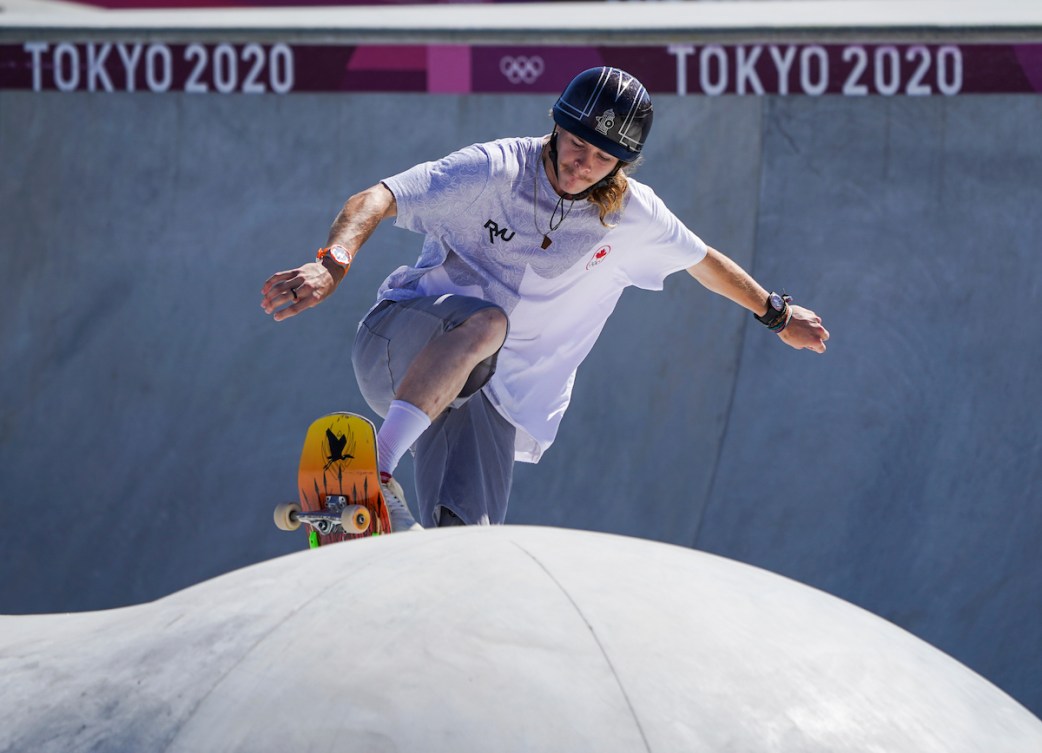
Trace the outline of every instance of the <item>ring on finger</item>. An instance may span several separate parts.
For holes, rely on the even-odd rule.
[[[297,289],[295,288],[291,288],[290,292],[294,300],[299,300],[298,298]]]

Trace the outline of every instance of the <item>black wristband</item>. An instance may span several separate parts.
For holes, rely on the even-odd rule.
[[[767,302],[767,311],[763,316],[753,314],[757,320],[773,331],[779,331],[788,323],[789,311],[789,305],[792,301],[792,297],[785,293],[779,294],[772,292],[768,297]]]

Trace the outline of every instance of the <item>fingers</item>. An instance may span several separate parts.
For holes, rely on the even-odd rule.
[[[829,331],[823,327],[820,317],[815,316],[811,321],[811,326],[809,329],[810,343],[806,347],[820,354],[825,353],[827,348],[826,343],[830,336]]]
[[[303,280],[296,269],[275,274],[267,281],[262,289],[262,298],[261,307],[268,314],[273,314],[276,321],[281,321],[294,315],[307,308],[303,286]]]
[[[790,324],[782,334],[791,330],[791,339],[785,340],[793,347],[799,349],[808,349],[821,354],[826,352],[826,342],[829,338],[829,333],[822,323],[821,317],[811,310],[798,306],[793,306]]]
[[[280,322],[293,316],[310,307],[298,301],[298,302],[280,309],[274,312],[273,317],[274,321]]]
[[[822,325],[820,317],[812,312],[802,309],[798,314],[795,311],[789,325],[778,334],[784,342],[795,349],[808,349],[821,355],[826,352],[826,343],[830,335],[827,329]]]
[[[816,324],[821,348],[820,352],[824,353],[826,348],[825,343],[829,338],[830,334],[828,331],[823,325],[821,318],[815,315]]]
[[[812,323],[811,326],[807,327],[802,337],[803,343],[800,347],[811,350],[817,353],[822,354],[826,352],[826,342],[829,338],[829,332],[821,325],[819,320],[816,324]]]
[[[273,286],[298,276],[298,270],[289,270],[287,271],[279,272],[271,276],[265,283],[261,291],[262,296],[266,296]]]
[[[320,263],[308,263],[296,269],[277,273],[268,279],[262,289],[262,309],[273,317],[275,321],[282,321],[317,305],[335,289],[336,282],[330,272]]]

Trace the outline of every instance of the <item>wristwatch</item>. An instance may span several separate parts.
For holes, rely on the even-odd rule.
[[[347,249],[339,245],[332,245],[332,246],[321,248],[317,251],[316,261],[320,262],[327,256],[340,266],[346,269],[352,263],[352,255]]]
[[[756,319],[765,325],[769,328],[775,327],[786,315],[788,305],[792,300],[791,296],[771,292],[767,300],[768,308],[766,313],[762,316],[758,315],[754,315]]]

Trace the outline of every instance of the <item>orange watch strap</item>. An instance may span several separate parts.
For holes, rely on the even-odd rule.
[[[325,247],[319,249],[316,257],[316,261],[322,261],[327,255],[337,264],[345,269],[349,267],[353,260],[352,254],[345,248],[337,244],[331,246]],[[343,250],[343,255],[347,257],[346,263],[339,260],[331,251],[335,247]]]

